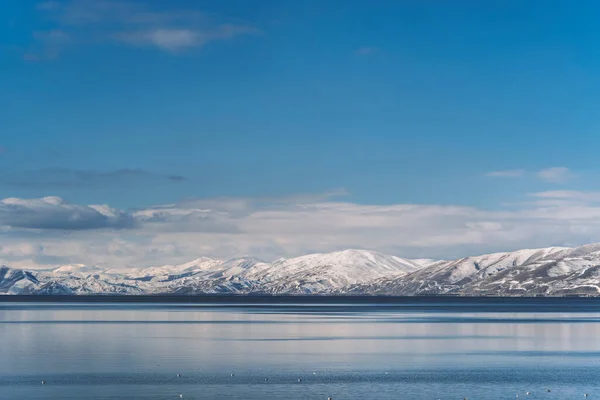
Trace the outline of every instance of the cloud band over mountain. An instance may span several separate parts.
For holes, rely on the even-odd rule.
[[[471,253],[550,245],[573,245],[600,240],[600,206],[597,193],[553,191],[530,194],[529,201],[497,211],[464,206],[412,204],[371,205],[340,201],[329,196],[337,196],[343,192],[280,198],[224,198],[191,200],[133,210],[120,210],[109,205],[76,205],[56,197],[30,199],[8,198],[0,201],[0,262],[20,267],[35,268],[46,266],[42,260],[89,264],[115,268],[184,262],[199,256],[209,256],[226,258],[249,254],[268,260],[280,257],[361,247],[406,257],[456,258]]]

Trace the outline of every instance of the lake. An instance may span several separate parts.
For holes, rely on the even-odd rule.
[[[600,397],[600,301],[564,299],[509,301],[495,300],[460,302],[449,299],[381,304],[331,302],[304,304],[297,301],[293,304],[177,303],[100,303],[0,302],[0,399],[179,399],[181,394],[186,399],[383,399],[513,399],[517,397],[561,399]]]

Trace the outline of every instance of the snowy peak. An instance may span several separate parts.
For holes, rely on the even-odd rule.
[[[363,250],[350,249],[329,253],[320,253],[307,255],[289,259],[281,259],[273,263],[275,265],[284,265],[290,268],[312,268],[324,266],[328,266],[332,269],[343,269],[350,272],[360,270],[368,273],[379,271],[404,272],[411,272],[421,268],[419,264],[410,260],[404,259],[394,256],[388,256],[378,252]]]
[[[280,259],[270,264],[259,264],[247,270],[243,275],[252,281],[269,282],[269,292],[306,293],[319,293],[331,291],[338,291],[346,286],[365,282],[385,276],[399,276],[417,270],[420,264],[394,256],[389,256],[373,251],[351,249],[330,253],[320,253],[285,259]]]
[[[553,247],[542,249],[526,249],[513,252],[497,253],[483,255],[465,258],[444,264],[436,264],[438,271],[442,271],[447,275],[447,279],[453,283],[458,282],[475,274],[479,273],[491,275],[508,268],[528,264],[532,264],[541,260],[546,259],[552,255],[565,250],[564,248]]]
[[[226,261],[203,257],[181,264],[123,270],[110,270],[82,264],[65,265],[54,269],[27,271],[0,265],[0,294],[204,294],[213,293],[260,294],[341,294],[430,295],[443,294],[466,295],[552,295],[579,294],[600,295],[600,243],[573,248],[553,247],[487,254],[446,261],[426,259],[406,259],[373,251],[354,249],[325,253],[310,254],[292,258],[283,258],[270,263],[251,257],[234,258]]]
[[[68,275],[83,276],[87,276],[98,273],[102,272],[103,270],[95,266],[90,266],[82,264],[74,264],[70,265],[65,265],[52,270],[52,274],[57,275]]]
[[[214,259],[206,257],[200,257],[190,262],[179,265],[174,268],[179,271],[192,270],[205,270],[213,268],[218,265],[224,263],[220,260]]]
[[[177,265],[167,265],[155,267],[139,268],[133,269],[125,272],[125,274],[133,279],[144,279],[148,280],[155,279],[164,279],[170,276],[178,276],[184,274],[189,274],[198,273],[204,271],[208,271],[223,263],[222,261],[206,257],[202,257],[186,263]]]
[[[600,295],[600,243],[576,248],[553,247],[537,249],[527,249],[511,252],[490,254],[463,258],[455,261],[438,262],[400,278],[387,278],[350,289],[352,293],[369,293],[393,295],[419,295],[450,294],[478,296],[482,295],[507,296],[562,295],[573,294]]]
[[[38,280],[29,272],[18,269],[11,268],[4,265],[0,265],[0,293],[16,294],[23,293],[27,293],[32,287],[37,288]]]
[[[222,264],[223,271],[222,275],[226,277],[231,277],[245,274],[249,270],[253,268],[256,270],[261,269],[268,267],[268,264],[259,259],[251,257],[243,257],[241,258],[237,258],[231,259]]]
[[[593,243],[595,244],[590,244],[573,248],[562,248],[561,255],[566,258],[579,258],[583,259],[588,258],[588,259],[592,258],[593,259],[600,258],[600,243]]]
[[[257,258],[244,256],[244,257],[229,259],[221,265],[233,268],[234,267],[240,268],[245,270],[254,266],[258,264],[265,264],[265,262]]]
[[[442,262],[447,262],[443,260],[430,259],[426,258],[421,258],[423,259],[411,259],[410,261],[415,264],[422,268],[430,266],[434,264]]]

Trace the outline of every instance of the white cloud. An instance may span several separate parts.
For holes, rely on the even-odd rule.
[[[325,195],[291,197],[279,199],[229,198],[196,200],[126,212],[106,206],[86,206],[74,205],[53,197],[32,200],[6,199],[0,203],[0,241],[4,250],[0,250],[0,263],[24,267],[37,267],[67,263],[93,264],[114,268],[181,263],[202,256],[225,258],[250,254],[268,260],[283,256],[295,256],[311,252],[324,252],[356,247],[371,249],[407,257],[453,258],[473,254],[522,248],[584,243],[600,241],[600,206],[594,204],[600,195],[581,192],[556,191],[530,194],[540,200],[570,200],[551,204],[524,204],[509,210],[490,210],[464,206],[409,204],[367,205],[332,200]]]
[[[567,201],[590,202],[600,202],[600,192],[586,191],[558,190],[554,191],[547,191],[530,194],[531,196],[544,199],[561,200]]]
[[[106,228],[121,228],[133,226],[133,218],[123,212],[104,205],[83,206],[70,204],[57,197],[45,197],[40,199],[30,199],[8,198],[0,201],[0,225],[12,228],[35,229],[74,230],[80,230]]]
[[[209,30],[175,29],[159,29],[129,32],[122,32],[115,35],[115,39],[119,40],[132,45],[143,46],[154,46],[167,51],[175,52],[187,48],[200,47],[211,41],[222,39],[227,39],[240,34],[255,32],[257,31],[250,27],[230,25],[223,25],[216,28]]]
[[[195,47],[205,43],[205,41],[199,33],[188,29],[156,29],[158,30],[120,33],[115,35],[115,39],[120,40],[126,43],[139,46],[155,46],[164,50],[175,51],[191,47]]]
[[[194,9],[188,10],[165,8],[158,10],[141,1],[79,0],[68,0],[63,2],[51,1],[39,3],[37,8],[41,15],[54,24],[53,29],[47,32],[38,32],[33,34],[35,42],[31,50],[24,55],[25,60],[39,60],[56,58],[67,45],[88,45],[110,41],[118,41],[137,46],[152,47],[173,53],[186,49],[199,48],[212,41],[229,39],[239,35],[259,33],[258,29],[247,25],[218,20]]]
[[[524,176],[525,172],[526,171],[519,169],[515,169],[517,170],[510,170],[494,171],[486,173],[486,176],[491,177],[506,177],[511,178],[520,177]]]
[[[568,181],[577,177],[578,176],[569,170],[571,169],[564,167],[553,167],[549,168],[543,169],[537,172],[537,177],[542,180],[547,182],[554,183],[565,183]]]
[[[542,181],[553,183],[565,183],[577,177],[577,174],[576,174],[566,167],[549,167],[535,172],[535,176]],[[500,178],[519,178],[527,175],[527,171],[522,169],[515,169],[511,170],[506,170],[492,171],[484,174],[489,177]]]
[[[37,254],[42,250],[41,246],[36,246],[30,243],[23,242],[15,244],[0,246],[0,256],[7,257],[31,257]]]

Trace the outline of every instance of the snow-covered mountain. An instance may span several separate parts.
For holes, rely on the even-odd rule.
[[[264,264],[247,270],[243,275],[246,279],[263,284],[262,292],[270,293],[324,293],[341,290],[346,287],[385,277],[400,277],[417,270],[422,266],[409,260],[370,251],[360,250],[346,250],[344,251],[325,254],[313,254],[290,259],[280,259],[270,264]]]
[[[245,257],[228,260],[219,260],[203,257],[184,264],[126,270],[102,269],[93,266],[79,265],[67,265],[55,269],[23,271],[11,269],[4,276],[0,274],[0,293],[51,293],[53,289],[60,293],[89,294],[95,293],[110,294],[160,294],[164,293],[185,294],[220,293],[279,293],[302,294],[338,292],[351,285],[361,284],[384,277],[398,277],[417,270],[427,264],[427,260],[413,261],[366,250],[347,250],[326,254],[314,254],[267,263],[251,257]]]
[[[573,248],[554,247],[539,249],[528,249],[504,253],[497,253],[472,257],[468,257],[453,261],[440,261],[399,279],[386,277],[349,288],[347,293],[361,293],[395,295],[428,295],[451,294],[475,296],[485,295],[498,296],[524,295],[528,296],[543,295],[600,295],[600,243]]]
[[[193,295],[223,293],[248,294],[349,294],[372,295],[428,295],[445,294],[468,295],[562,295],[573,294],[600,295],[600,243],[574,248],[553,247],[541,249],[531,249],[469,257],[451,261],[439,261],[428,259],[406,259],[365,250],[348,250],[323,254],[312,254],[294,258],[280,259],[269,263],[250,257],[222,260],[203,257],[184,264],[124,270],[105,269],[84,265],[67,265],[52,269],[27,271],[0,265],[0,294],[184,294]]]

